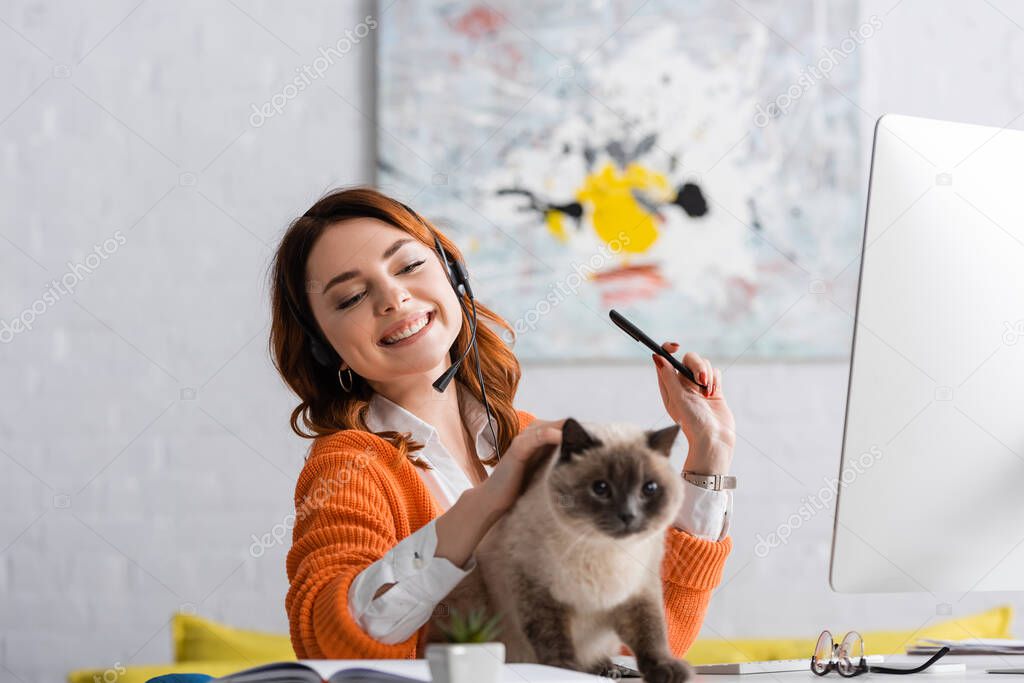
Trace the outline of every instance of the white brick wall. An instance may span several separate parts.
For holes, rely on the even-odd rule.
[[[372,35],[261,127],[252,127],[250,105],[263,103],[318,53],[376,9],[369,2],[341,3],[322,1],[300,6],[242,2],[100,3],[13,2],[0,7],[0,269],[0,320],[14,318],[106,239],[122,234],[125,242],[36,319],[33,329],[0,346],[0,572],[0,680],[57,681],[71,668],[169,661],[168,617],[181,606],[243,626],[285,632],[284,543],[251,557],[251,541],[285,519],[305,447],[286,427],[293,401],[267,361],[264,277],[272,247],[285,225],[329,187],[370,180],[374,131],[357,109],[372,116]],[[826,577],[831,513],[818,514],[764,560],[753,554],[758,533],[768,533],[837,470],[847,374],[847,364],[746,364],[742,360],[728,369],[726,383],[741,435],[734,468],[740,479],[732,531],[736,547],[704,628],[703,636],[808,635],[823,627],[913,627],[936,615],[933,596],[831,595]],[[1024,33],[986,4],[966,10],[951,0],[939,11],[927,0],[886,1],[867,0],[862,14],[884,16],[884,29],[862,49],[866,84],[860,104],[872,115],[892,110],[1001,125],[1023,110]],[[519,405],[543,416],[572,415],[658,424],[661,415],[651,366],[525,368]],[[957,615],[1015,599],[1012,595],[941,596]],[[1004,0],[993,3],[1024,25],[1024,14]]]

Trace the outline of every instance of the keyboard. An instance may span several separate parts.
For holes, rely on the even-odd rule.
[[[772,673],[798,671],[810,671],[810,657],[795,659],[771,660],[736,663],[709,664],[693,666],[697,674],[728,674],[732,675],[741,674]],[[868,664],[876,664],[884,661],[884,655],[869,655],[865,657]]]
[[[736,663],[693,665],[695,672],[699,674],[727,674],[731,675],[744,674],[791,672],[798,671],[810,671],[810,657],[797,659],[771,660]],[[638,678],[642,676],[636,668],[635,658],[631,656],[620,655],[611,657],[622,678]],[[865,659],[870,664],[877,664],[885,661],[883,655],[868,655]]]

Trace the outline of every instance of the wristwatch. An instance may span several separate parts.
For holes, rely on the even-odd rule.
[[[711,474],[709,475],[701,474],[683,470],[683,478],[687,481],[697,486],[711,490],[736,489],[736,477],[732,475]]]

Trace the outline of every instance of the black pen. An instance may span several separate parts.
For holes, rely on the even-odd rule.
[[[609,313],[611,320],[631,337],[640,342],[665,359],[676,369],[695,384],[703,389],[708,389],[705,385],[700,384],[695,378],[691,370],[685,366],[663,348],[657,344],[632,323],[614,309],[610,309]]]

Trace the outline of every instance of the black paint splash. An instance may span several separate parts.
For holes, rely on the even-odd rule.
[[[582,229],[583,206],[578,202],[572,202],[561,204],[546,201],[537,197],[532,191],[521,188],[502,188],[497,191],[497,195],[518,195],[526,197],[529,201],[529,206],[523,209],[535,211],[543,216],[550,211],[558,212],[574,220],[577,231]]]
[[[707,202],[699,186],[691,182],[682,185],[679,189],[675,198],[671,203],[680,206],[686,213],[689,217],[699,217],[708,214],[708,207]]]

